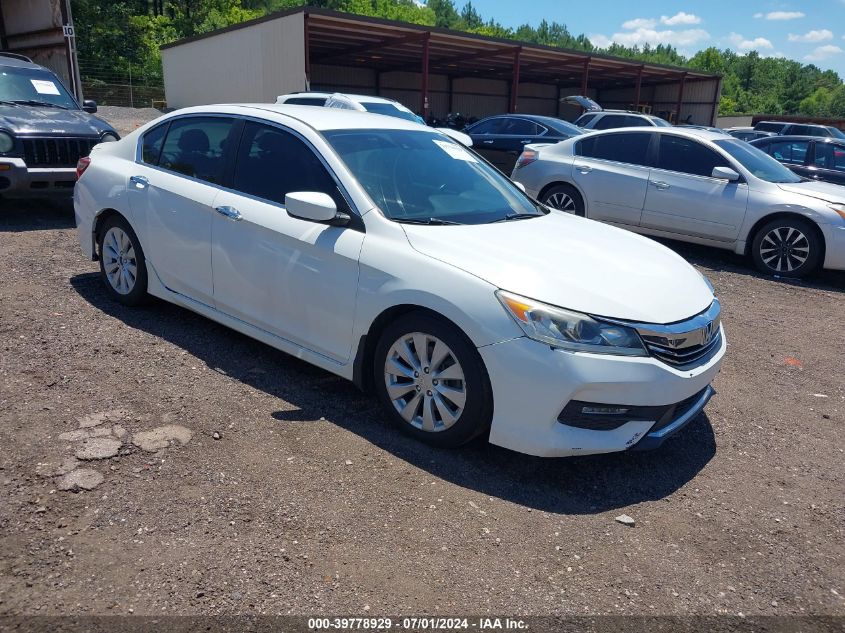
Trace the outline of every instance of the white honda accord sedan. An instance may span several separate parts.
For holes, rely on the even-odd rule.
[[[731,250],[751,257],[761,272],[788,277],[804,277],[820,267],[845,270],[845,187],[803,179],[760,150],[729,135],[701,130],[669,127],[661,128],[631,128],[592,133],[550,146],[528,146],[517,162],[512,177],[526,188],[527,193],[550,206],[646,234],[682,240]]]
[[[492,443],[534,455],[559,456],[653,448],[694,418],[706,404],[726,349],[718,303],[707,280],[676,254],[649,239],[538,205],[505,177],[461,145],[417,123],[367,113],[287,105],[223,105],[183,109],[152,122],[117,142],[98,145],[80,164],[74,196],[79,239],[85,255],[99,261],[105,287],[115,300],[131,306],[151,295],[173,302],[375,391],[392,421],[413,436],[439,446],[454,447],[488,431]]]

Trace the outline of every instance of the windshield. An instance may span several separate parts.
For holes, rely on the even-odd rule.
[[[584,134],[584,130],[574,124],[561,120],[549,121],[550,126],[554,128],[557,132],[572,136]],[[541,124],[545,123],[544,119],[539,121]]]
[[[52,105],[67,109],[78,109],[76,103],[55,75],[47,71],[38,69],[13,67],[7,66],[0,71],[0,101],[20,103],[33,105],[42,104],[46,106]]]
[[[419,118],[412,113],[398,108],[394,105],[389,103],[365,102],[361,102],[361,105],[369,112],[395,117],[410,121],[418,122]]]
[[[540,216],[544,213],[505,176],[462,146],[438,133],[421,130],[353,130],[323,131],[325,137],[386,217],[395,221],[434,224],[450,223],[479,224],[515,218]]]
[[[837,128],[833,127],[829,127],[830,132],[833,137],[841,139],[845,139],[845,133],[841,130]]]
[[[795,183],[800,182],[801,178],[770,156],[759,149],[743,141],[735,140],[717,140],[713,142],[728,153],[756,177],[762,180],[774,183]]]

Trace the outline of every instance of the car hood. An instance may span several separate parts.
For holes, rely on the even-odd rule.
[[[80,136],[95,136],[106,131],[113,131],[112,127],[101,119],[81,110],[66,110],[48,107],[0,105],[0,127],[16,134],[34,134]]]
[[[554,305],[594,315],[647,323],[670,323],[686,319],[708,308],[713,300],[713,294],[700,274],[676,253],[652,240],[614,227],[555,211],[541,218],[477,225],[451,226],[402,225],[413,249],[470,273],[499,288]]]
[[[829,202],[841,202],[845,201],[845,187],[836,184],[812,181],[803,181],[798,183],[779,183],[778,187],[783,190],[790,192],[809,196],[821,200]]]

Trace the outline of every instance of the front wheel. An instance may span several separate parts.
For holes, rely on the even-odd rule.
[[[573,186],[561,184],[553,186],[545,192],[540,201],[547,206],[569,213],[583,217],[585,217],[585,207],[583,199],[578,191]]]
[[[793,278],[803,277],[811,273],[819,266],[822,250],[822,243],[814,227],[810,222],[796,218],[785,217],[773,220],[765,225],[756,233],[752,242],[752,256],[757,268],[767,274]]]
[[[110,295],[121,304],[133,306],[143,303],[147,296],[147,272],[144,254],[137,236],[123,216],[113,215],[106,219],[104,225],[99,233],[99,255],[101,276]]]
[[[488,428],[492,419],[493,403],[489,380],[481,357],[465,335],[448,322],[427,314],[418,312],[405,315],[386,328],[377,345],[374,364],[374,376],[377,394],[388,416],[401,430],[427,443],[441,447],[457,447],[473,439]]]

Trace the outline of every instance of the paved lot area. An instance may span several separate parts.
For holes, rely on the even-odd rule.
[[[707,413],[657,452],[557,460],[536,460],[480,443],[455,451],[432,450],[396,433],[379,414],[375,401],[339,379],[174,306],[160,302],[130,310],[108,300],[93,264],[80,255],[69,205],[0,202],[0,614],[378,613],[613,614],[845,614],[843,543],[845,368],[845,275],[826,274],[803,284],[760,278],[735,256],[671,243],[711,277],[722,302],[730,349]],[[75,466],[92,471],[87,478],[62,475]],[[613,519],[624,512],[636,520],[634,528]]]

